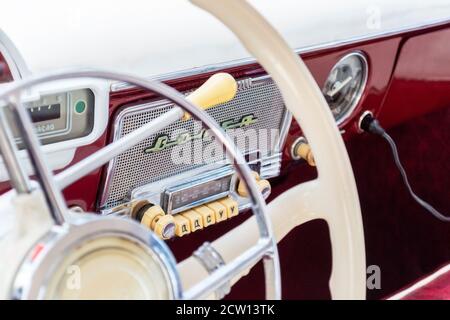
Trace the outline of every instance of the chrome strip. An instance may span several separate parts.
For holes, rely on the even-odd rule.
[[[274,153],[281,153],[284,147],[289,131],[291,127],[292,119],[292,115],[290,111],[286,109],[285,113],[284,114],[281,126],[280,135],[278,139],[279,139],[277,146],[278,150],[276,149],[275,148]]]
[[[338,40],[315,45],[307,46],[294,49],[297,54],[311,53],[315,51],[333,48],[353,44],[364,41],[368,41],[377,39],[416,31],[427,28],[430,28],[450,23],[450,18],[446,18],[428,22],[423,24],[413,25],[401,28],[392,29],[384,32],[350,38],[346,40]],[[147,77],[146,79],[152,80],[165,81],[188,77],[204,73],[213,72],[229,68],[242,66],[248,64],[257,63],[256,59],[251,57],[241,59],[215,64],[198,67],[190,69],[177,71],[165,74]],[[124,82],[115,82],[111,84],[111,91],[114,92],[136,87]]]
[[[210,274],[215,271],[224,266],[225,264],[224,260],[218,251],[217,252],[210,242],[205,242],[193,253],[193,257],[195,257],[203,266],[207,271]],[[215,291],[215,295],[217,300],[223,299],[231,290],[231,284],[229,281],[224,285]]]

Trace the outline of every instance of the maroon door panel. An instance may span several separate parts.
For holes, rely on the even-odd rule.
[[[412,37],[405,41],[401,49],[396,67],[393,76],[391,86],[379,116],[382,123],[385,127],[391,127],[400,123],[441,108],[450,106],[450,29],[448,28]]]

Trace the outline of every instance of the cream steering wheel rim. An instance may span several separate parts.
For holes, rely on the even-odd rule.
[[[268,205],[269,214],[275,238],[278,242],[296,227],[311,220],[322,219],[326,221],[329,228],[332,250],[332,271],[329,283],[332,299],[364,299],[366,294],[366,274],[363,226],[357,190],[349,158],[341,136],[326,102],[314,79],[301,59],[293,51],[273,27],[255,10],[244,0],[190,0],[196,5],[212,14],[228,27],[239,39],[244,46],[259,62],[279,87],[286,106],[301,127],[313,150],[318,172],[318,179],[300,184],[283,193]],[[253,217],[217,240],[212,244],[226,262],[233,260],[236,254],[236,246],[231,244],[239,243],[239,251],[252,245],[258,235],[255,221]],[[177,265],[185,288],[189,288],[202,277],[206,275],[206,271],[193,259],[187,259]],[[188,272],[192,267],[202,271],[195,274]]]

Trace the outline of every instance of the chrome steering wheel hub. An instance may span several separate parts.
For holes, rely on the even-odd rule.
[[[55,226],[41,239],[32,248],[24,260],[18,271],[12,287],[12,298],[18,299],[181,299],[181,289],[175,261],[165,243],[147,230],[130,220],[118,218],[104,218],[91,215],[78,216],[71,221],[70,225]]]

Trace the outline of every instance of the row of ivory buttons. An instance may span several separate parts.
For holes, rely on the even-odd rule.
[[[228,219],[239,214],[239,210],[237,201],[230,197],[225,198],[203,205],[175,215],[166,214],[160,206],[152,205],[148,203],[137,209],[133,215],[133,217],[151,230],[162,239],[169,239],[175,236],[181,237],[192,232],[202,229],[211,225]]]
[[[239,214],[238,203],[232,197],[228,196],[219,200],[199,206],[176,215],[166,214],[160,206],[151,204],[147,202],[142,202],[132,209],[132,217],[155,232],[161,239],[169,239],[175,236],[181,237],[192,232],[202,229],[211,225],[228,219]],[[267,180],[260,179],[258,173],[252,172],[254,178],[259,190],[263,193],[270,193],[271,186]],[[248,193],[244,183],[239,182],[237,193],[242,197],[248,197]]]
[[[176,236],[181,237],[192,232],[199,230],[214,224],[228,219],[239,214],[238,203],[230,197],[226,197],[217,201],[206,204],[181,213],[174,216],[175,224],[175,232]]]

